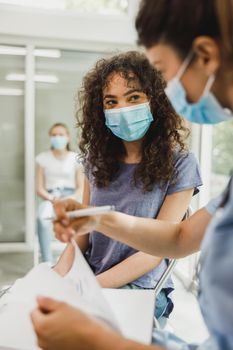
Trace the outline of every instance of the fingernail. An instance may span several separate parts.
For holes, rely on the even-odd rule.
[[[68,222],[69,223],[66,219],[63,219],[61,222],[63,226],[68,226]]]

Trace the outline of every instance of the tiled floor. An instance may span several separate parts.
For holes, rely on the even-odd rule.
[[[22,277],[28,270],[30,270],[33,265],[33,254],[31,253],[0,253],[0,289],[3,285],[10,284],[15,281],[15,279]]]
[[[189,342],[202,342],[208,335],[201,316],[196,298],[191,293],[186,291],[181,283],[178,279],[174,278],[175,285],[174,300],[175,307],[170,319],[169,323],[172,327],[176,335]],[[33,265],[33,258],[32,253],[0,253],[0,287],[7,284],[11,284],[14,280],[23,276]]]

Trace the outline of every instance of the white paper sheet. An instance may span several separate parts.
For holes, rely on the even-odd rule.
[[[38,295],[51,297],[58,300],[66,302],[74,306],[105,323],[120,332],[120,329],[108,303],[105,299],[93,273],[84,258],[74,240],[72,243],[75,249],[75,256],[72,268],[64,278],[59,275],[45,263],[41,264],[34,268],[23,278],[15,282],[9,293],[0,300],[0,349],[37,350],[36,339],[32,326],[30,318],[30,313],[36,306],[36,298]]]

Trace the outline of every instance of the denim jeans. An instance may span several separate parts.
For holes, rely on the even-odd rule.
[[[43,262],[52,262],[52,254],[51,243],[53,235],[52,224],[50,220],[48,220],[44,219],[53,215],[53,207],[51,202],[46,200],[43,200],[39,205],[37,215],[37,230],[40,248],[41,254],[41,258]],[[64,188],[62,189],[50,190],[49,193],[54,194],[55,194],[61,198],[74,194],[74,189]]]

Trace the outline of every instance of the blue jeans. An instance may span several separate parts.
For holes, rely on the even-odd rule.
[[[38,208],[37,217],[37,231],[38,235],[41,254],[41,258],[43,262],[52,262],[52,254],[51,243],[53,235],[52,224],[50,220],[47,220],[43,218],[49,217],[53,215],[53,207],[51,202],[46,200],[45,200],[40,203],[40,204]],[[59,197],[62,198],[74,194],[74,190],[72,189],[65,188],[63,189],[50,190],[49,193],[54,194],[55,194],[56,191],[56,197],[59,193]]]
[[[161,326],[164,326],[166,322],[166,320],[163,316],[163,315],[165,312],[168,305],[168,302],[166,294],[163,289],[162,289],[160,293],[157,295],[155,305],[154,315],[156,319],[160,322],[161,322]],[[124,289],[147,289],[135,285],[131,283],[130,283],[126,285],[120,288]]]

